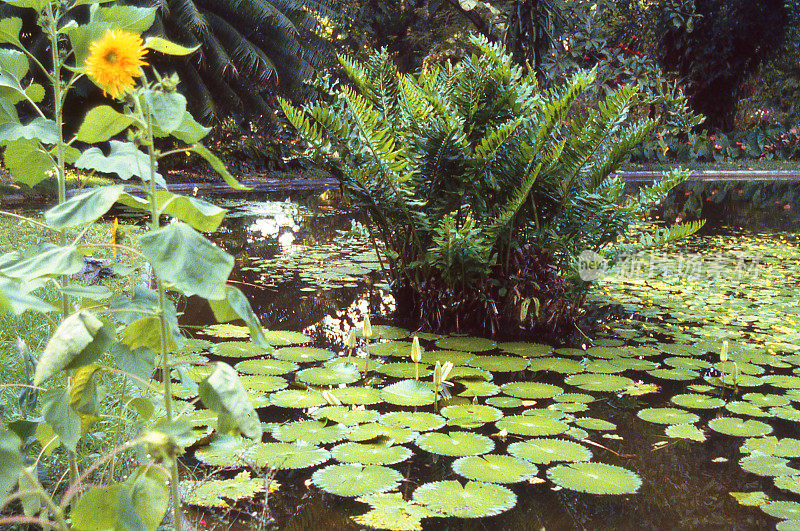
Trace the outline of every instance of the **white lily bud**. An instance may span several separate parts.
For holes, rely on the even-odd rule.
[[[421,360],[421,355],[422,353],[418,337],[414,336],[412,341],[411,352],[411,358],[414,363],[419,363]]]

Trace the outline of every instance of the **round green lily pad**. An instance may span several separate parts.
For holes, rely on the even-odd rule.
[[[275,330],[268,330],[264,329],[263,332],[268,343],[273,346],[279,346],[298,345],[307,343],[311,341],[311,338],[297,331]]]
[[[426,378],[430,376],[433,371],[423,364],[416,364],[412,362],[399,362],[395,363],[386,363],[376,369],[376,372],[395,378],[414,378],[417,370],[419,378]],[[416,365],[418,365],[418,369],[414,369]]]
[[[279,376],[259,375],[244,375],[239,377],[244,388],[248,390],[259,391],[263,393],[268,393],[284,389],[288,386],[288,382],[283,378]]]
[[[639,476],[633,472],[621,467],[601,463],[580,462],[556,466],[547,470],[548,479],[560,486],[572,490],[594,494],[631,494],[637,492],[642,482]]]
[[[431,387],[420,381],[408,379],[394,383],[382,389],[381,394],[381,398],[388,403],[403,406],[411,406],[418,407],[433,404],[434,400],[434,393]]]
[[[781,519],[791,519],[795,520],[800,519],[800,503],[791,501],[774,501],[760,506],[763,512],[771,516]]]
[[[711,420],[708,425],[710,429],[728,435],[742,437],[751,437],[761,435],[766,435],[772,432],[772,427],[766,423],[752,419],[747,420],[736,417],[719,417]]]
[[[433,350],[423,352],[421,356],[421,362],[433,365],[438,361],[442,365],[449,361],[455,366],[466,365],[475,358],[474,354],[468,352],[449,350]]]
[[[544,357],[540,358],[530,359],[529,368],[532,371],[548,371],[563,374],[574,374],[584,372],[583,364],[579,361],[567,358],[553,357]]]
[[[413,494],[414,501],[444,515],[460,518],[480,518],[496,515],[511,509],[516,503],[516,495],[506,487],[480,482],[469,481],[463,485],[459,481],[452,480],[427,483],[417,488]]]
[[[339,423],[331,424],[321,421],[305,420],[307,421],[296,421],[281,425],[274,429],[272,434],[275,439],[282,442],[288,442],[303,441],[309,444],[324,444],[336,442],[344,439],[349,429]]]
[[[478,426],[488,422],[494,422],[503,417],[503,413],[498,409],[490,406],[474,404],[456,405],[444,407],[440,410],[440,414],[445,417],[450,421],[459,421],[461,426],[471,425]]]
[[[302,409],[321,406],[327,403],[327,402],[320,392],[308,390],[304,391],[292,389],[288,389],[274,393],[270,396],[270,401],[274,406]]]
[[[257,444],[248,450],[246,457],[254,466],[272,468],[282,470],[307,468],[322,464],[330,459],[330,452],[324,449],[304,442],[298,443],[273,443]]]
[[[509,409],[510,408],[515,408],[523,406],[523,401],[519,398],[504,396],[494,396],[487,399],[485,403],[493,407]]]
[[[458,474],[470,480],[491,483],[515,483],[527,480],[535,476],[539,469],[531,462],[506,455],[486,454],[487,455],[462,457],[454,461],[452,468]]]
[[[659,424],[693,424],[699,420],[699,416],[695,414],[680,409],[679,408],[648,408],[640,410],[636,415],[643,420]]]
[[[298,370],[299,365],[295,363],[281,360],[266,358],[268,359],[250,359],[242,361],[236,364],[235,367],[239,372],[254,375],[266,375],[277,376]]]
[[[243,341],[229,341],[215,344],[212,350],[213,354],[221,357],[232,358],[250,358],[265,355],[268,351],[264,348],[259,346],[254,343]]]
[[[774,478],[775,486],[781,489],[789,491],[796,494],[800,494],[800,475],[787,475],[785,476],[779,476]]]
[[[366,465],[392,465],[408,459],[412,454],[411,450],[403,446],[391,446],[380,442],[370,443],[348,442],[335,446],[331,451],[332,456],[337,460],[344,463],[358,463]]]
[[[471,352],[482,352],[495,349],[497,345],[494,341],[485,338],[458,336],[452,336],[439,339],[435,342],[436,348],[447,350],[453,350]]]
[[[421,434],[414,443],[420,448],[431,453],[448,456],[467,456],[484,454],[490,452],[494,447],[494,442],[487,437],[469,432],[461,431],[456,431],[448,433],[430,432]]]
[[[565,432],[570,426],[560,421],[537,415],[533,416],[517,415],[507,417],[496,422],[495,425],[498,429],[507,431],[508,433],[527,436],[543,436],[556,435]]]
[[[293,362],[315,362],[328,360],[334,357],[334,353],[326,349],[311,347],[285,347],[274,351],[273,356],[277,359]]]
[[[412,343],[408,341],[390,341],[386,342],[371,344],[368,349],[368,352],[373,355],[384,357],[401,357],[410,359]]]
[[[738,415],[743,415],[757,417],[769,417],[771,415],[754,404],[746,401],[734,401],[726,404],[725,407],[728,411]]]
[[[699,372],[678,368],[673,368],[671,369],[658,369],[647,371],[649,375],[661,379],[681,381],[686,381],[693,380],[699,377]]]
[[[335,388],[329,391],[332,395],[344,404],[349,405],[371,405],[381,402],[380,390],[372,387],[358,387],[353,387]]]
[[[461,380],[460,382],[467,388],[458,395],[466,398],[492,396],[497,395],[500,391],[500,387],[495,384],[494,383],[480,380]]]
[[[695,393],[688,393],[676,395],[671,398],[671,402],[679,406],[694,409],[716,409],[724,406],[725,402],[721,399],[717,397],[712,397],[707,395]]]
[[[551,384],[532,382],[511,382],[500,386],[501,391],[507,395],[522,399],[538,399],[551,398],[564,392],[562,388]]]
[[[580,393],[564,393],[553,398],[555,402],[570,402],[587,404],[592,402],[596,400],[592,395]]]
[[[513,456],[527,460],[534,463],[547,465],[556,462],[566,462],[589,461],[592,457],[592,452],[586,447],[576,442],[561,439],[545,438],[535,438],[525,441],[512,443],[508,448],[508,452]]]
[[[441,428],[445,425],[446,421],[442,416],[426,412],[392,412],[382,415],[378,421],[381,424],[393,428],[401,428],[408,429],[419,432],[434,431]]]
[[[680,438],[692,440],[698,442],[702,442],[706,441],[706,437],[703,431],[693,424],[671,424],[666,427],[665,432],[666,435],[671,438]]]
[[[790,403],[790,399],[785,396],[773,394],[756,393],[753,392],[749,393],[742,394],[742,399],[752,403],[759,408],[764,407],[778,407],[787,405]]]
[[[605,431],[612,431],[617,428],[616,424],[601,419],[589,417],[581,417],[574,420],[575,425],[588,430]]]
[[[789,460],[776,456],[756,453],[740,459],[739,464],[743,470],[761,476],[787,476],[800,474],[800,470],[788,466]]]
[[[248,439],[244,439],[240,437],[224,436],[218,437],[208,445],[197,449],[194,453],[196,459],[208,465],[225,467],[241,465],[245,463],[245,457],[248,451],[255,443]]]
[[[392,439],[396,444],[405,444],[414,440],[418,437],[419,433],[411,429],[385,426],[377,423],[360,424],[351,430],[347,435],[348,439],[356,442],[375,441],[384,438]]]
[[[634,384],[633,380],[619,375],[606,374],[582,373],[572,375],[566,378],[565,382],[570,385],[574,386],[586,391],[597,391],[614,392],[623,390]]]
[[[470,366],[493,372],[516,372],[525,370],[528,366],[528,362],[525,358],[514,356],[492,355],[485,355],[481,356],[475,356],[469,363]]]
[[[764,454],[788,458],[796,458],[800,457],[800,439],[790,438],[780,438],[773,436],[760,437],[748,438],[740,448],[741,453],[749,453],[758,452]]]
[[[331,367],[311,367],[297,372],[296,376],[299,381],[312,385],[319,386],[332,386],[342,384],[346,384],[355,382],[361,378],[361,375],[353,365],[339,365]]]
[[[375,422],[379,418],[380,414],[376,411],[372,410],[358,409],[352,409],[345,406],[330,406],[316,410],[312,413],[312,417],[317,420],[326,419],[333,422],[340,423],[347,426],[354,426],[359,424]]]
[[[508,342],[504,343],[499,343],[497,346],[499,350],[520,356],[531,358],[546,356],[553,352],[553,347],[549,345],[545,344],[521,342]]]
[[[395,489],[402,479],[402,475],[395,470],[384,466],[374,465],[363,466],[355,464],[344,464],[340,465],[331,465],[316,471],[312,477],[312,482],[317,486],[328,493],[346,497],[352,497],[389,491]]]

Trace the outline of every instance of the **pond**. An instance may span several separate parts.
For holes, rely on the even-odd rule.
[[[223,360],[238,367],[267,433],[260,443],[214,433],[215,417],[187,404],[186,417],[195,429],[185,461],[184,497],[198,526],[248,529],[263,525],[265,486],[272,525],[282,529],[586,529],[663,528],[794,529],[800,526],[800,439],[796,439],[800,410],[800,365],[797,299],[798,234],[748,233],[723,228],[657,254],[634,257],[601,274],[589,302],[603,320],[574,344],[499,342],[483,338],[416,333],[421,349],[419,367],[411,361],[413,333],[390,319],[393,303],[371,240],[357,216],[322,205],[310,209],[292,201],[231,202],[232,213],[215,241],[237,257],[234,279],[247,294],[269,333],[271,352],[247,342],[247,328],[213,324],[209,312],[188,300],[182,324],[193,327],[197,338],[186,345],[185,360]],[[201,365],[175,373],[177,398],[188,400],[194,396],[192,381],[205,375]],[[454,365],[448,377],[450,398],[438,398],[432,380],[436,362]],[[364,315],[373,320],[371,341],[363,340]],[[346,347],[351,328],[360,335],[354,352]]]

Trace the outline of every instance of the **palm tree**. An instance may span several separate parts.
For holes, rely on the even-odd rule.
[[[275,91],[295,101],[304,101],[312,92],[305,82],[326,62],[330,48],[327,41],[315,32],[321,18],[333,19],[339,17],[339,0],[158,0],[161,8],[152,32],[162,33],[168,38],[185,45],[201,45],[200,52],[180,61],[170,63],[177,71],[190,95],[194,113],[202,119],[218,118],[238,111],[248,115],[265,115],[272,111],[268,101]]]
[[[152,57],[161,72],[177,71],[182,81],[181,88],[188,92],[192,112],[199,119],[209,123],[233,114],[254,119],[260,116],[273,118],[273,108],[268,104],[276,92],[294,101],[305,101],[313,90],[304,83],[327,61],[331,46],[317,31],[321,20],[337,20],[342,14],[341,0],[156,0],[159,14],[147,34],[160,35],[186,46],[200,46],[200,51],[184,58],[171,57],[167,58]],[[17,16],[23,19],[23,35],[39,35],[31,30],[36,21],[33,11],[1,3],[0,17]],[[50,53],[45,42],[32,41],[27,45],[47,64]],[[118,5],[153,6],[153,0],[118,0]],[[89,16],[87,7],[85,13],[77,13],[76,17]]]

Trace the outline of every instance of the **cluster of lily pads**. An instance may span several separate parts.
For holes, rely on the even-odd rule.
[[[637,420],[664,431],[660,443],[711,444],[719,437],[741,438],[741,473],[772,477],[787,499],[770,499],[764,492],[731,492],[741,505],[755,505],[780,520],[779,529],[795,529],[800,519],[800,503],[791,498],[800,492],[800,471],[790,460],[800,458],[800,440],[779,434],[795,432],[800,416],[800,354],[793,288],[786,285],[787,266],[800,255],[792,244],[749,244],[763,255],[759,276],[715,282],[694,278],[607,276],[594,297],[620,304],[628,317],[613,322],[592,343],[572,348],[525,342],[497,342],[483,338],[416,333],[390,326],[372,326],[372,341],[360,340],[360,348],[338,352],[311,345],[311,338],[292,331],[267,331],[272,350],[249,343],[246,329],[224,324],[228,341],[213,343],[197,339],[187,342],[184,368],[174,372],[176,397],[189,401],[195,394],[193,382],[208,374],[203,362],[218,359],[235,362],[255,407],[261,411],[267,438],[256,442],[216,430],[216,416],[187,404],[183,418],[195,426],[190,440],[183,441],[205,467],[231,470],[228,479],[185,483],[185,501],[203,507],[234,506],[278,485],[265,485],[264,476],[294,469],[324,492],[365,502],[371,510],[351,518],[358,524],[381,529],[421,529],[423,518],[478,518],[500,514],[515,506],[521,484],[597,495],[634,494],[644,479],[612,450],[617,428],[594,406],[623,398],[641,400]],[[743,241],[708,238],[698,241],[706,250],[724,250]],[[437,468],[436,478],[414,474],[420,465]]]

